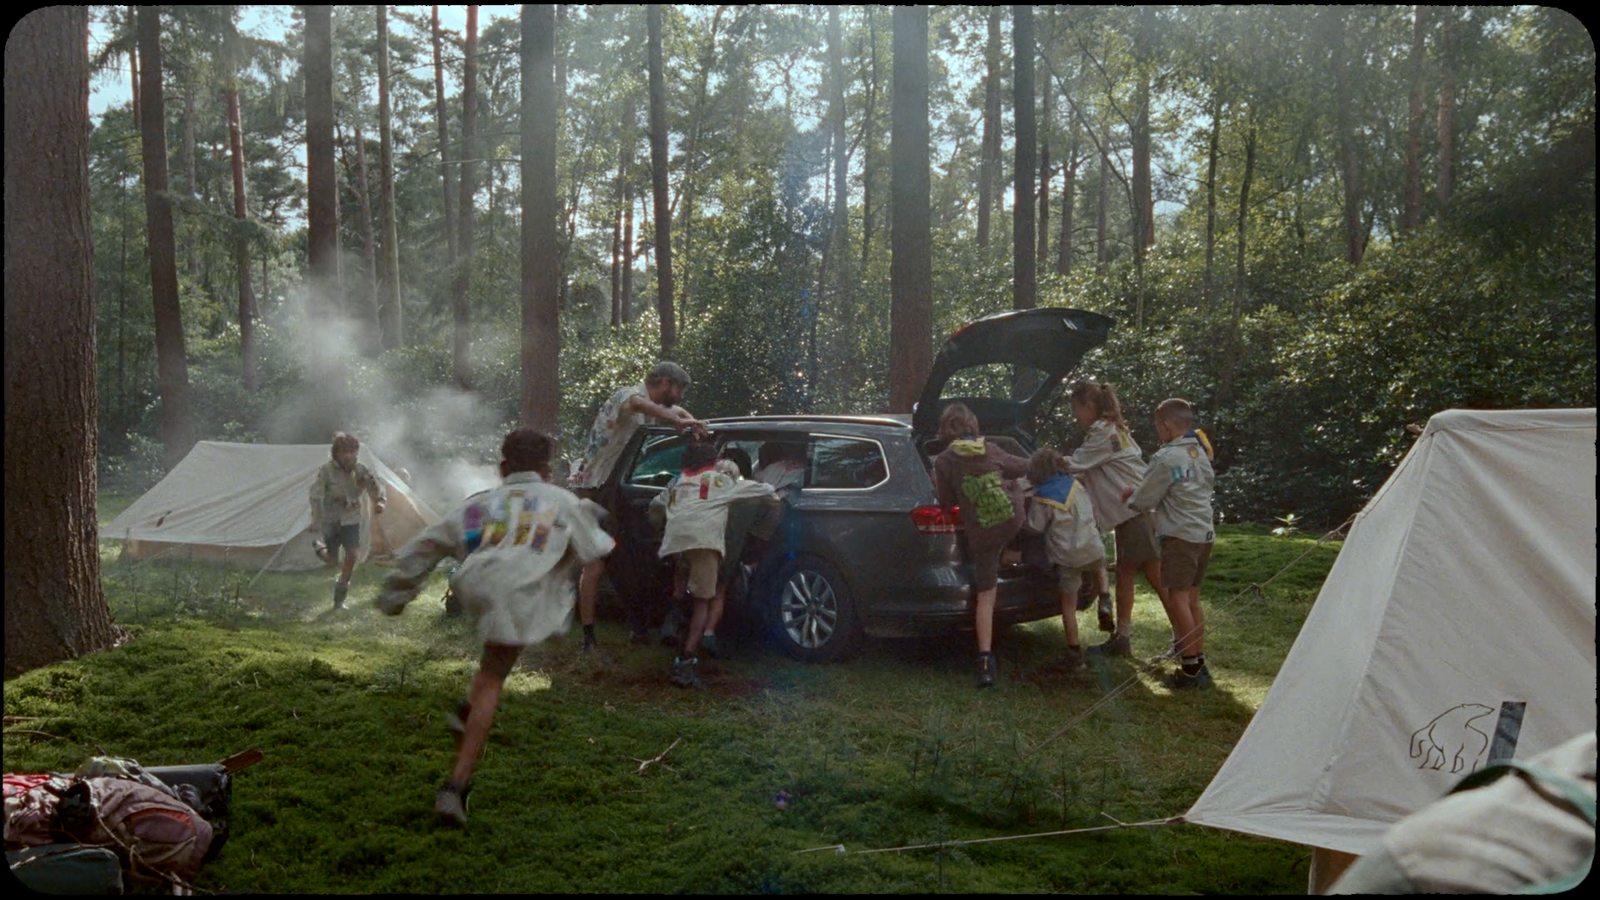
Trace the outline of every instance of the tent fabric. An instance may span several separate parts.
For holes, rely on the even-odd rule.
[[[1227,760],[1183,819],[1188,822],[1357,854],[1374,849],[1390,824],[1446,794],[1459,780],[1511,746],[1513,758],[1525,759],[1596,727],[1596,410],[1446,411],[1434,416],[1389,480],[1361,511],[1269,693]]]
[[[309,491],[316,469],[331,458],[327,445],[274,445],[200,441],[164,478],[102,529],[101,537],[125,540],[124,553],[137,560],[166,555],[259,568],[269,565],[278,571],[321,567],[311,547]],[[363,547],[375,556],[393,553],[440,517],[365,446],[358,457],[386,487],[386,509],[363,527]]]

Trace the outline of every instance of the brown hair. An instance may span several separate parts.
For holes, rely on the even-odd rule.
[[[966,437],[977,437],[980,433],[978,419],[967,406],[961,403],[950,403],[941,413],[938,430],[938,438],[947,442],[956,439]]]
[[[715,462],[718,458],[716,445],[708,440],[691,440],[686,446],[680,462],[681,470],[687,472],[701,469]]]
[[[1125,428],[1118,399],[1112,385],[1088,380],[1075,385],[1068,396],[1073,403],[1087,406],[1094,411],[1096,418],[1109,420],[1119,429]]]
[[[501,465],[502,477],[517,472],[546,472],[552,453],[553,443],[550,437],[532,428],[519,428],[508,433],[502,443],[501,451],[502,459]]]
[[[1176,428],[1181,432],[1187,432],[1193,428],[1193,414],[1191,406],[1186,400],[1179,398],[1169,398],[1161,403],[1156,409],[1155,417]]]
[[[1027,478],[1033,485],[1037,486],[1064,472],[1064,460],[1058,452],[1050,448],[1041,448],[1030,455],[1027,472]]]
[[[344,450],[353,450],[358,451],[360,445],[359,438],[355,435],[342,432],[337,432],[333,435],[330,453],[332,457],[336,459],[338,454]]]

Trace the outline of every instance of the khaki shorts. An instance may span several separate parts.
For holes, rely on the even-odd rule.
[[[1099,563],[1080,567],[1070,567],[1058,565],[1054,567],[1058,580],[1058,588],[1062,596],[1072,598],[1075,603],[1081,587],[1086,582],[1092,585],[1099,567]]]
[[[1196,543],[1168,536],[1161,538],[1161,587],[1171,590],[1184,590],[1200,587],[1211,553],[1212,543]]]
[[[692,597],[699,599],[711,599],[716,593],[722,554],[716,550],[701,548],[682,551],[682,563],[688,567],[687,586]]]
[[[1115,556],[1117,565],[1127,564],[1142,565],[1147,561],[1161,559],[1161,554],[1157,544],[1153,524],[1153,516],[1149,511],[1139,514],[1115,526]]]

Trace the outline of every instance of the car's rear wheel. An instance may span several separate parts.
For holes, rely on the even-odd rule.
[[[856,648],[862,633],[856,614],[855,603],[842,576],[834,566],[816,557],[801,556],[786,563],[779,571],[773,581],[769,608],[773,635],[784,651],[793,657],[808,662],[827,662],[845,658]]]

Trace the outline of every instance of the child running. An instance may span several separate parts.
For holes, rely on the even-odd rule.
[[[1153,456],[1144,478],[1137,489],[1125,488],[1123,497],[1135,511],[1154,511],[1154,524],[1161,550],[1161,580],[1168,593],[1163,599],[1179,642],[1181,669],[1161,682],[1168,688],[1210,688],[1213,682],[1204,662],[1204,622],[1199,592],[1214,540],[1212,500],[1214,480],[1212,449],[1203,432],[1194,428],[1191,405],[1183,399],[1173,398],[1163,401],[1156,410],[1155,425],[1162,445]]]
[[[1130,627],[1135,596],[1134,577],[1140,569],[1165,606],[1168,601],[1161,586],[1160,559],[1150,515],[1139,515],[1125,505],[1123,491],[1138,485],[1146,473],[1141,450],[1125,426],[1113,386],[1089,381],[1075,385],[1068,397],[1075,419],[1089,431],[1082,445],[1066,460],[1067,472],[1079,479],[1089,495],[1099,530],[1115,533],[1116,604],[1114,625],[1105,604],[1106,596],[1102,583],[1101,630],[1114,630],[1112,637],[1089,651],[1093,653],[1126,657],[1131,655]]]
[[[1063,624],[1068,652],[1049,667],[1071,671],[1084,667],[1084,657],[1080,647],[1077,623],[1077,599],[1082,583],[1103,567],[1104,549],[1095,521],[1087,490],[1065,472],[1065,461],[1054,449],[1044,448],[1031,455],[1027,474],[1033,490],[1027,501],[1025,530],[1044,534],[1048,556],[1057,574]]]
[[[435,810],[451,823],[465,824],[474,762],[489,732],[504,683],[523,647],[567,630],[573,610],[573,569],[609,554],[615,541],[603,531],[591,510],[597,506],[549,483],[552,439],[530,428],[510,432],[502,443],[501,486],[474,495],[403,549],[376,605],[384,613],[397,616],[421,589],[432,569],[447,555],[464,560],[451,577],[451,590],[476,621],[484,650],[468,696],[446,720],[460,743],[452,777],[438,792]]]
[[[372,498],[374,515],[384,513],[387,498],[385,487],[365,464],[358,462],[360,443],[356,435],[340,432],[333,436],[330,450],[332,459],[317,470],[309,490],[311,519],[308,530],[322,535],[313,545],[315,554],[329,567],[338,564],[341,546],[344,552],[342,568],[334,586],[333,603],[335,610],[344,610],[348,587],[361,547],[361,534],[368,515],[362,497],[363,491]]]
[[[673,661],[670,682],[681,687],[702,687],[696,671],[699,661],[697,655],[707,624],[721,620],[723,593],[718,589],[730,504],[739,500],[772,497],[773,487],[762,482],[731,477],[719,466],[716,447],[711,441],[693,441],[685,448],[679,475],[654,503],[665,505],[665,524],[660,557],[682,554],[680,565],[687,567],[687,587],[694,606],[679,656]]]

